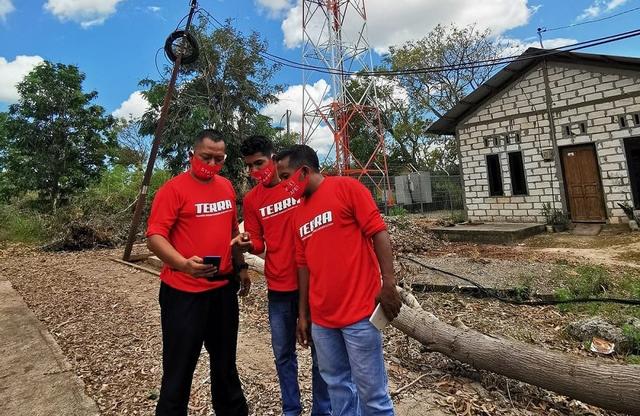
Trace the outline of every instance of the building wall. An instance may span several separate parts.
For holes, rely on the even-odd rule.
[[[470,220],[486,221],[545,222],[541,211],[544,203],[548,202],[567,210],[557,148],[550,159],[543,158],[544,149],[554,149],[547,108],[542,64],[529,71],[459,124],[457,134],[459,140],[467,210]],[[624,137],[640,136],[640,125],[634,122],[633,114],[640,112],[640,72],[627,72],[619,70],[554,63],[549,63],[548,70],[551,92],[552,114],[557,146],[561,147],[575,144],[594,143],[599,164],[608,219],[612,224],[627,220],[617,202],[631,202],[632,198],[623,144]],[[522,151],[528,192],[525,196],[512,196],[508,158],[508,152]],[[486,158],[487,154],[499,154],[503,180],[504,196],[490,197]],[[619,121],[621,116],[627,120],[627,127],[621,128]],[[499,135],[497,146],[491,139]],[[485,138],[490,138],[489,146],[485,146]],[[565,133],[568,126],[571,134]],[[509,135],[509,142],[504,138]]]

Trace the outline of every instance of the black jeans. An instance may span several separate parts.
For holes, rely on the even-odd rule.
[[[212,403],[216,416],[248,416],[248,409],[236,366],[236,356],[239,315],[237,292],[239,285],[235,282],[232,282],[221,288],[199,293],[184,292],[172,288],[164,283],[161,284],[159,298],[161,310],[161,318],[163,345],[163,376],[159,400],[156,410],[156,416],[186,416],[193,375],[203,343],[210,356],[210,368]]]

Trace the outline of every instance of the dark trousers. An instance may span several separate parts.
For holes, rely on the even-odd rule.
[[[210,355],[210,368],[212,403],[216,416],[248,416],[248,409],[236,366],[236,355],[239,314],[237,294],[237,283],[231,283],[221,288],[200,293],[191,293],[180,291],[162,283],[159,294],[163,343],[163,376],[159,400],[156,410],[156,416],[186,416],[193,375],[203,344]]]

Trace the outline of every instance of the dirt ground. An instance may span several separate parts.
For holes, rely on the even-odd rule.
[[[157,276],[113,262],[111,258],[121,256],[121,250],[100,250],[72,253],[52,253],[22,246],[13,246],[0,249],[0,280],[10,280],[32,310],[51,332],[103,415],[152,415],[157,398],[161,372],[161,339],[157,298],[159,284]],[[436,353],[425,352],[419,344],[390,327],[385,334],[385,350],[391,387],[398,415],[614,415],[526,384],[472,368]],[[596,262],[618,267],[632,268],[640,265],[640,258],[620,255],[639,249],[640,235],[614,234],[605,245],[596,237],[581,237],[578,245],[575,239],[562,235],[536,237],[516,246],[484,246],[434,242],[424,239],[417,242],[425,248],[420,252],[406,247],[402,250],[438,266],[488,282],[492,276],[503,275],[510,281],[524,274],[539,274],[560,264],[574,264]],[[451,294],[421,294],[419,298],[424,308],[448,323],[456,317],[470,327],[488,333],[510,337],[554,349],[589,356],[581,342],[568,339],[563,330],[578,315],[549,306],[536,308],[501,304],[494,300],[486,300]],[[251,295],[242,301],[238,356],[238,365],[252,415],[279,415],[279,393],[270,345],[270,337],[266,313],[266,289],[263,281],[257,275]],[[194,378],[189,415],[211,415],[207,355],[204,350]],[[307,351],[300,351],[301,384],[308,410],[310,395],[310,358]],[[616,358],[601,358],[605,361],[621,360]],[[578,250],[597,250],[587,253]]]

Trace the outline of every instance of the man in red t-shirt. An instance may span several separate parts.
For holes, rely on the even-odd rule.
[[[304,347],[312,340],[317,352],[320,372],[328,386],[334,415],[394,415],[393,407],[388,391],[381,333],[368,321],[378,302],[389,319],[394,319],[400,311],[401,301],[396,288],[390,239],[385,224],[369,191],[356,179],[345,177],[324,177],[319,171],[317,154],[309,146],[297,145],[277,155],[278,170],[285,187],[293,198],[303,198],[293,217],[300,293],[298,328],[298,340]],[[311,320],[311,338],[308,332]]]
[[[295,259],[294,236],[291,230],[291,219],[300,201],[291,197],[281,185],[272,156],[273,144],[268,138],[261,136],[252,136],[242,142],[241,152],[251,175],[258,184],[245,195],[243,204],[245,236],[239,235],[232,241],[238,246],[257,255],[266,251],[265,273],[268,289],[268,307],[272,344],[281,392],[283,416],[299,416],[302,410],[298,380],[298,368],[296,350],[296,332],[298,312],[298,293],[297,270]],[[312,387],[313,403],[311,411],[312,416],[331,415],[331,406],[326,384],[322,379],[318,371],[315,350],[312,349],[313,364],[312,369]],[[242,241],[247,235],[250,241]]]
[[[235,193],[230,181],[218,175],[226,157],[223,135],[214,130],[206,130],[199,134],[194,143],[190,170],[171,179],[160,188],[154,199],[147,229],[148,247],[165,263],[161,273],[160,301],[163,345],[163,376],[156,416],[186,416],[193,375],[203,343],[209,353],[211,365],[211,388],[213,408],[218,416],[247,416],[248,409],[236,367],[236,355],[239,314],[237,294],[240,280],[242,297],[248,293],[250,285],[246,264],[240,251],[231,249],[230,240],[238,234]],[[204,257],[210,257],[217,265],[205,264]]]

